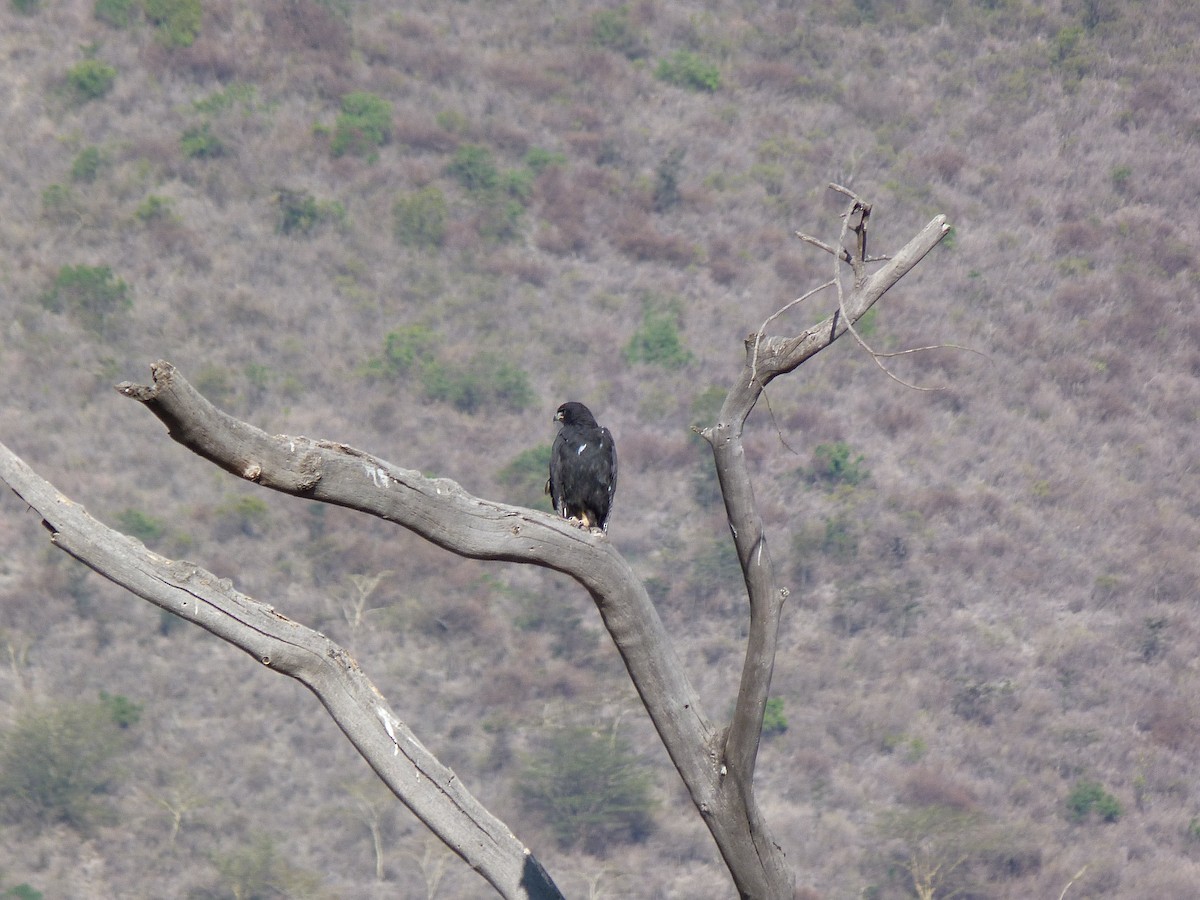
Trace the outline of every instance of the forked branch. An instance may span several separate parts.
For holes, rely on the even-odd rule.
[[[153,364],[154,385],[121,384],[117,391],[142,403],[167,426],[171,437],[192,451],[243,478],[280,491],[365,512],[400,525],[461,556],[538,565],[568,574],[589,591],[666,749],[715,840],[741,895],[763,897],[779,895],[791,876],[776,845],[761,838],[765,830],[751,794],[723,790],[728,780],[714,749],[718,732],[702,711],[699,699],[685,674],[646,590],[607,537],[579,530],[558,517],[473,497],[452,480],[427,478],[345,445],[295,436],[272,436],[215,408],[167,362]]]
[[[853,198],[844,218],[837,248],[808,239],[834,255],[835,277],[783,308],[787,309],[829,286],[837,286],[838,308],[821,323],[793,337],[768,336],[766,329],[778,314],[767,319],[759,331],[746,339],[746,362],[742,373],[728,393],[715,423],[699,432],[710,442],[727,514],[749,598],[750,625],[739,693],[721,757],[729,771],[725,789],[741,793],[749,810],[756,810],[752,783],[773,671],[781,612],[789,592],[777,585],[767,541],[748,470],[742,436],[745,421],[771,379],[790,372],[838,338],[943,238],[949,229],[941,215],[930,222],[893,257],[872,274],[867,274],[867,229],[872,207],[845,189],[832,186]],[[840,265],[848,261],[854,273],[854,288],[847,294],[842,287]],[[854,250],[846,249],[845,238],[851,230],[856,237]]]

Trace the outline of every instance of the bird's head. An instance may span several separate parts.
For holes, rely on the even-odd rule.
[[[595,425],[596,421],[590,411],[584,404],[574,401],[568,401],[559,407],[554,417],[555,421],[567,425]]]

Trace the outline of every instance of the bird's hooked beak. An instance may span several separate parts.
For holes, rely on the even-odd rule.
[[[562,411],[557,411],[552,421],[558,422],[562,422],[564,418]]]

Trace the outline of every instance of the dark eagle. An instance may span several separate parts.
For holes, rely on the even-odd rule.
[[[607,529],[607,522],[617,482],[617,458],[614,441],[608,429],[598,424],[589,409],[579,402],[569,401],[559,407],[554,418],[562,424],[552,445],[547,486],[555,509],[565,518],[580,520],[582,527]]]

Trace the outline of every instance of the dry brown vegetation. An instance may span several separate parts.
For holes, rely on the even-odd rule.
[[[913,871],[941,854],[966,858],[933,896],[1068,897],[1193,897],[1200,877],[1196,643],[1200,640],[1197,292],[1200,8],[1191,2],[844,0],[813,6],[648,0],[603,10],[580,2],[416,3],[203,0],[202,31],[191,46],[171,46],[137,9],[125,29],[96,18],[94,2],[5,2],[0,9],[0,294],[4,303],[2,440],[101,519],[136,531],[163,554],[192,559],[349,647],[421,739],[539,854],[569,896],[727,897],[732,888],[584,595],[562,577],[459,560],[371,520],[265,493],[221,474],[168,441],[157,422],[111,389],[166,356],[215,401],[269,431],[340,440],[501,499],[524,500],[500,470],[552,437],[551,412],[566,397],[588,401],[622,446],[622,481],[610,533],[648,582],[700,693],[718,710],[735,692],[745,611],[705,453],[689,430],[740,363],[741,338],[780,306],[829,277],[828,258],[788,237],[797,229],[834,239],[840,203],[823,186],[837,179],[875,204],[873,249],[890,250],[938,211],[956,230],[878,309],[867,338],[881,351],[951,340],[987,358],[941,350],[891,361],[901,378],[944,391],[920,394],[889,380],[848,340],[772,388],[745,436],[775,558],[792,589],[773,686],[789,726],[763,742],[758,796],[809,897],[910,897]],[[232,897],[255,872],[285,896],[477,896],[487,887],[371,785],[371,773],[305,694],[197,630],[173,623],[52,551],[20,503],[0,504],[0,731],[105,694],[142,707],[83,819],[33,821],[0,807],[0,891],[25,883],[49,896]],[[653,777],[652,827],[602,850],[562,841],[518,795],[519,774],[550,733],[587,724],[627,739]],[[337,152],[344,97],[360,91],[391,103],[387,140]],[[129,304],[50,295],[64,266],[106,267],[129,287]],[[668,311],[686,353],[675,368],[626,358],[650,311]],[[523,371],[531,399],[472,408],[460,391],[509,381],[468,364],[477,353]],[[719,71],[719,88],[694,90],[655,77],[658,62],[682,49]],[[431,187],[445,200],[443,229],[431,231],[402,227],[396,203]],[[68,69],[90,56],[116,69],[111,89],[89,100],[69,90]],[[1079,785],[1096,783],[1121,806],[1117,818],[1069,815]],[[386,335],[420,326],[432,362],[386,356]],[[452,166],[467,147],[484,148],[498,181],[467,183]],[[819,476],[818,446],[846,447],[856,475]],[[281,229],[280,194],[313,202],[293,210],[305,228]],[[831,311],[823,296],[788,314],[805,323]]]

